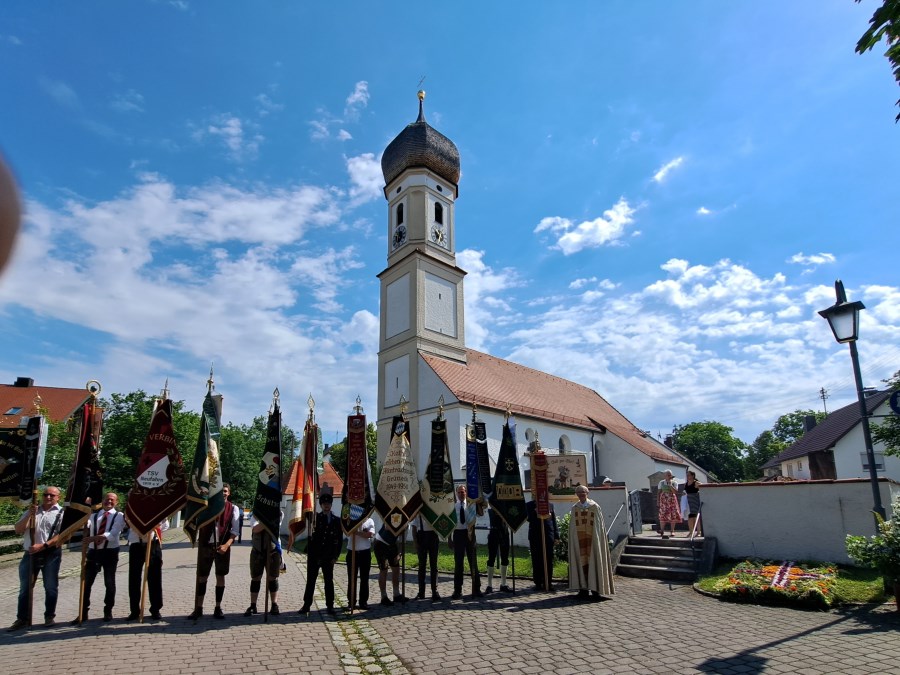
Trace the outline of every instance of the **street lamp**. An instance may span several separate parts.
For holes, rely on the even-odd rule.
[[[835,281],[836,304],[818,313],[827,320],[838,344],[849,343],[852,364],[854,373],[867,458],[874,501],[874,511],[884,519],[886,513],[881,500],[867,408],[860,370],[856,343],[858,336],[860,310],[864,309],[864,305],[861,301],[848,302],[842,280]]]

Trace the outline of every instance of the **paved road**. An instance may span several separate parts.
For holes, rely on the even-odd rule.
[[[371,582],[373,601],[370,610],[331,617],[322,611],[303,617],[295,613],[301,602],[305,558],[292,555],[281,581],[281,615],[264,624],[261,616],[243,618],[249,595],[249,543],[235,546],[224,602],[225,621],[206,616],[196,623],[185,619],[193,604],[195,553],[178,533],[169,532],[164,547],[164,621],[139,624],[123,622],[127,612],[126,553],[119,568],[116,620],[106,624],[94,618],[80,627],[67,623],[76,616],[79,554],[65,553],[56,627],[0,634],[0,663],[7,674],[112,672],[215,673],[504,673],[798,673],[805,675],[840,673],[900,673],[900,618],[887,607],[818,612],[729,604],[699,595],[688,586],[618,577],[616,599],[586,604],[573,603],[568,593],[532,593],[523,580],[515,596],[492,594],[483,599],[449,602],[411,601],[402,607],[379,607],[376,581]],[[17,589],[17,556],[0,561],[0,618],[7,626],[14,620]],[[346,604],[344,570],[338,570],[338,604]],[[447,598],[452,592],[452,577],[443,575],[439,591]],[[99,577],[94,589],[94,608],[102,606],[102,581]],[[39,582],[35,595],[36,616],[42,616],[43,593]],[[205,603],[209,615],[213,606],[212,579]],[[408,576],[407,595],[415,595],[414,573]],[[317,604],[324,608],[320,585]]]

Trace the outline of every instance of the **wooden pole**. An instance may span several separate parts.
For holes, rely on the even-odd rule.
[[[34,587],[36,583],[36,577],[33,560],[33,555],[29,550],[28,555],[28,568],[29,588],[28,611],[27,623],[30,627],[32,624]],[[32,510],[29,522],[29,539],[32,546],[35,544],[36,522],[36,508]],[[37,507],[38,503],[38,491],[35,487],[33,491],[32,507]]]
[[[87,540],[89,530],[90,514],[82,530],[81,560],[80,563],[80,588],[79,597],[78,626],[84,621],[83,613],[83,608],[85,589],[85,572],[88,544]],[[90,498],[86,501],[90,505]]]
[[[546,534],[545,521],[541,519],[542,550],[544,577],[545,582],[544,587],[545,591],[550,591],[550,576],[548,568],[548,561],[546,549]]]
[[[147,592],[149,572],[149,568],[154,530],[152,530],[146,535],[148,540],[145,544],[145,560],[143,572],[141,598],[139,619],[139,623],[143,623],[146,596]]]
[[[401,563],[401,594],[404,598],[405,596],[406,566],[405,567],[406,535],[408,529],[404,528],[402,536]]]
[[[264,592],[264,623],[268,623],[269,601],[270,564],[270,553],[269,549],[271,544],[271,537],[267,530],[264,530],[262,541],[263,557],[265,568],[265,578],[266,580]]]
[[[516,585],[515,564],[514,534],[511,528],[508,528],[510,542],[511,560],[512,588],[513,593],[515,593]]]
[[[350,612],[352,616],[356,604],[358,600],[357,587],[357,577],[356,554],[355,544],[356,536],[356,529],[354,529],[351,536],[351,563],[350,567],[351,573],[348,588],[350,592]]]

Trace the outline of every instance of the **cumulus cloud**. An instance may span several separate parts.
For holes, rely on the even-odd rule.
[[[712,212],[707,208],[702,206],[697,209],[696,213],[699,215],[710,215]]]
[[[832,264],[836,262],[836,257],[830,253],[822,253],[807,255],[801,252],[794,255],[786,261],[787,262],[804,266],[818,266],[828,264]]]
[[[239,162],[256,159],[258,155],[260,144],[266,139],[258,131],[256,125],[252,122],[243,120],[229,113],[224,113],[215,116],[201,128],[194,131],[193,138],[198,141],[202,141],[208,138],[216,139],[220,141],[226,150],[226,154],[232,161]]]
[[[119,112],[144,112],[144,97],[132,88],[125,92],[113,95],[110,104],[111,108]]]
[[[464,283],[465,318],[466,324],[466,345],[472,348],[482,350],[486,348],[492,336],[496,337],[503,332],[502,326],[510,320],[512,312],[509,302],[508,293],[522,284],[518,273],[510,268],[495,270],[484,262],[484,250],[466,249],[457,253],[457,265],[467,272]]]
[[[376,199],[381,196],[384,185],[383,175],[381,169],[380,159],[376,159],[373,153],[364,153],[364,154],[346,159],[346,164],[351,184],[350,190],[351,204],[358,205]]]
[[[343,129],[340,129],[336,136],[338,140],[343,141],[351,140],[353,138],[351,134],[347,131]]]
[[[264,117],[274,113],[280,112],[284,109],[284,105],[273,101],[266,93],[261,93],[254,98],[257,104],[257,112],[260,117]]]
[[[370,96],[367,81],[360,81],[355,84],[354,90],[346,97],[342,116],[337,116],[329,112],[327,108],[321,107],[316,111],[317,117],[309,122],[311,139],[321,141],[333,138],[339,141],[346,141],[353,137],[345,127],[358,121],[361,111],[367,107]]]
[[[627,227],[634,222],[633,216],[636,211],[622,196],[613,207],[605,211],[603,216],[576,224],[570,219],[556,216],[543,218],[533,231],[537,233],[547,231],[558,237],[553,247],[560,249],[567,256],[586,249],[615,244],[626,234]]]
[[[684,161],[684,157],[680,156],[663,165],[653,176],[653,181],[659,183],[663,182],[671,171],[681,166]]]
[[[356,83],[354,90],[347,98],[345,102],[344,116],[350,119],[354,119],[358,115],[360,110],[367,107],[369,99],[368,81],[360,81]]]

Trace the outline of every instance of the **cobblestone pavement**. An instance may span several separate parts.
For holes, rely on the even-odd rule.
[[[211,578],[205,604],[206,615],[196,623],[186,618],[193,605],[196,554],[180,533],[169,531],[164,546],[164,620],[127,624],[127,552],[120,557],[114,622],[101,622],[102,574],[93,588],[94,617],[80,627],[68,624],[77,614],[79,553],[64,553],[56,627],[0,633],[0,664],[8,675],[51,669],[53,673],[115,672],[210,673],[504,673],[799,673],[805,675],[840,673],[900,673],[900,619],[888,606],[817,612],[724,603],[695,593],[689,586],[618,577],[616,598],[598,603],[574,603],[568,591],[532,593],[530,583],[520,580],[515,595],[495,593],[478,600],[449,601],[453,583],[449,574],[441,577],[442,602],[415,601],[382,608],[373,575],[369,610],[332,615],[316,610],[306,617],[298,615],[304,583],[305,557],[291,554],[279,597],[282,614],[264,623],[262,615],[242,617],[249,600],[249,542],[234,546],[224,601],[226,620],[211,618],[215,595]],[[17,589],[17,555],[0,560],[0,619],[6,627],[14,621]],[[346,570],[338,568],[338,605],[345,605]],[[36,616],[42,616],[43,592],[39,581],[35,594]],[[406,594],[412,597],[418,591],[414,572],[407,576]],[[325,610],[320,579],[317,606]]]

